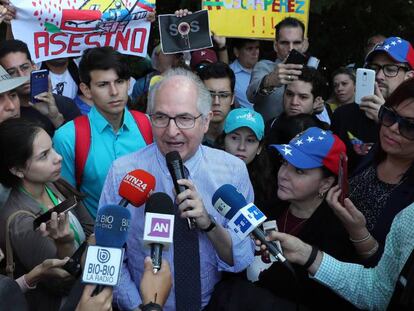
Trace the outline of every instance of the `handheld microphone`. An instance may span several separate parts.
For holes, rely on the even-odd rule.
[[[131,215],[129,210],[117,205],[107,205],[102,207],[98,210],[94,228],[95,233],[96,245],[88,247],[82,279],[86,283],[93,283],[97,285],[92,295],[96,295],[101,292],[104,286],[115,286],[119,283],[120,272],[122,264],[123,254],[123,247],[127,240],[128,232],[130,224]]]
[[[242,194],[238,192],[234,186],[226,184],[217,189],[212,198],[212,204],[219,213],[226,218],[229,219],[228,226],[234,232],[242,239],[246,238],[251,233],[264,244],[266,245],[270,253],[281,262],[283,263],[287,260],[281,253],[274,242],[267,241],[265,233],[258,227],[268,218],[252,203],[247,204],[246,200]]]
[[[168,169],[172,177],[174,185],[175,191],[176,191],[177,195],[187,189],[187,187],[183,185],[178,185],[177,180],[186,178],[184,172],[184,168],[182,160],[180,154],[176,151],[172,151],[166,154],[166,160]],[[188,224],[188,228],[191,230],[195,228],[197,226],[194,218],[187,218]]]
[[[149,196],[152,190],[154,190],[156,183],[155,177],[149,173],[144,170],[137,169],[128,173],[122,180],[120,184],[119,191],[119,195],[123,198],[119,203],[120,206],[126,207],[129,203],[136,207],[138,207],[145,203]]]
[[[172,199],[165,193],[158,192],[151,195],[146,204],[145,209],[145,220],[143,240],[145,246],[151,247],[151,257],[155,274],[161,267],[163,247],[167,249],[173,243],[174,219],[174,205]]]

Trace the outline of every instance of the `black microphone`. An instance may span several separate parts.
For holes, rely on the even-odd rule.
[[[144,246],[151,246],[151,256],[154,274],[161,268],[162,256],[163,247],[167,248],[171,245],[173,241],[174,221],[175,217],[174,212],[174,205],[172,199],[167,194],[160,192],[151,195],[145,205],[145,221],[143,239]]]
[[[177,194],[177,195],[182,192],[189,188],[183,185],[179,185],[176,180],[182,179],[186,179],[184,172],[184,168],[182,160],[180,154],[176,151],[172,151],[166,154],[166,160],[168,169],[172,177],[174,185],[175,190]],[[198,226],[197,225],[194,218],[187,218],[188,222],[188,227],[190,230],[195,228]]]

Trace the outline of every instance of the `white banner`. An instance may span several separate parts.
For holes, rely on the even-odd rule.
[[[13,5],[17,8],[16,19],[12,21],[12,29],[14,37],[27,43],[34,62],[39,62],[50,59],[65,57],[76,57],[81,55],[84,49],[103,46],[112,46],[116,50],[122,53],[144,57],[147,53],[147,46],[150,33],[150,23],[146,20],[147,14],[155,8],[155,0],[29,0],[25,1],[13,0]]]

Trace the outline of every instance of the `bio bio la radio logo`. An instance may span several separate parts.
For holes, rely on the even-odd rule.
[[[111,256],[109,251],[105,249],[98,249],[97,255],[97,259],[100,263],[104,264],[108,262],[110,260]]]

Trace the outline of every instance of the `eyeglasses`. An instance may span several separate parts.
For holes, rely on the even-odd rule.
[[[394,77],[398,75],[400,69],[407,71],[409,70],[409,68],[405,66],[390,64],[383,65],[375,64],[369,64],[365,67],[368,69],[370,69],[374,70],[377,75],[380,69],[381,70],[382,70],[385,76],[388,77]]]
[[[219,101],[225,100],[229,98],[232,94],[232,92],[218,92],[209,90],[210,93],[213,98],[215,98],[217,96],[219,99]]]
[[[152,124],[156,127],[161,128],[165,128],[169,126],[170,122],[170,120],[174,120],[175,123],[178,128],[183,129],[190,129],[194,127],[196,119],[200,118],[203,115],[201,114],[196,117],[193,116],[189,114],[180,115],[173,117],[171,117],[165,114],[159,113],[154,113],[156,114],[151,114],[150,117]]]
[[[396,112],[389,108],[384,106],[381,106],[379,113],[379,119],[382,125],[387,126],[385,127],[390,127],[396,123],[397,121],[398,125],[399,131],[401,135],[402,136],[409,140],[414,140],[414,121],[408,119],[404,117],[399,116]]]

